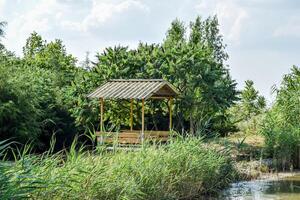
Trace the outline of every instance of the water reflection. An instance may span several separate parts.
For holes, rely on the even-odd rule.
[[[278,200],[282,199],[287,200],[300,200],[300,176],[296,176],[280,180],[271,181],[265,180],[258,180],[241,182],[232,184],[231,187],[223,192],[218,199],[226,199],[249,200]]]

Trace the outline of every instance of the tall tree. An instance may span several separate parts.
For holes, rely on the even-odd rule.
[[[300,68],[296,66],[292,66],[290,73],[285,75],[279,87],[275,88],[276,96],[275,102],[265,117],[261,127],[261,132],[265,137],[266,150],[270,155],[267,156],[276,158],[278,164],[282,163],[282,168],[284,169],[289,166],[293,166],[300,167],[298,158],[299,154],[300,134],[300,75]]]
[[[250,119],[251,118],[251,114],[255,113],[256,105],[256,101],[258,97],[258,92],[254,87],[254,83],[252,80],[249,80],[245,81],[245,88],[242,92],[241,95],[241,99],[243,111],[245,115],[246,119]]]
[[[5,34],[4,29],[4,27],[8,24],[4,21],[0,21],[0,50],[4,48],[4,46],[1,42],[1,38],[4,37],[4,32]]]
[[[120,47],[108,48],[102,53],[97,55],[97,61],[88,76],[89,81],[85,81],[89,88],[93,89],[106,80],[113,78],[163,78],[169,81],[177,87],[181,93],[180,98],[176,100],[175,104],[176,122],[176,129],[180,131],[186,131],[190,130],[193,134],[200,133],[201,130],[206,133],[213,131],[224,131],[226,120],[225,111],[233,102],[236,98],[237,92],[235,88],[236,84],[230,77],[228,69],[214,57],[214,52],[205,40],[201,41],[196,39],[197,31],[202,33],[206,32],[205,24],[194,29],[193,36],[188,37],[185,24],[177,19],[172,22],[166,34],[166,37],[162,44],[154,45],[150,45],[142,43],[134,50],[130,50],[126,47]],[[115,109],[118,111],[113,111],[114,105],[110,104],[106,113],[110,121],[116,121],[117,116],[124,116],[128,111],[124,105],[124,109]],[[167,109],[164,103],[154,105],[153,103],[147,105],[149,111],[157,108],[166,115]],[[83,111],[77,118],[81,122],[90,120],[91,116],[85,118],[89,120],[83,120]],[[193,43],[189,42],[186,38],[195,38]],[[119,120],[116,124],[123,124]],[[188,121],[191,126],[186,126]],[[155,119],[152,121],[164,121]],[[83,107],[88,104],[82,103]]]
[[[225,50],[226,46],[223,41],[223,37],[220,33],[219,26],[219,24],[217,16],[210,17],[206,18],[208,19],[202,20],[200,16],[198,16],[195,21],[190,23],[191,35],[190,33],[189,41],[191,44],[196,45],[204,46],[210,50],[215,61],[216,61],[221,64],[228,59],[228,55]]]
[[[252,80],[249,80],[245,81],[245,86],[243,90],[241,91],[240,96],[240,101],[234,106],[231,109],[232,114],[235,122],[247,121],[251,119],[251,118],[264,112],[265,112],[266,105],[266,101],[264,97],[260,95],[259,94],[258,90],[256,90],[254,86],[254,82]]]
[[[30,36],[26,41],[26,43],[24,47],[23,46],[23,51],[24,57],[29,58],[34,58],[35,55],[42,51],[45,46],[46,41],[44,41],[40,35],[36,32],[32,32]]]
[[[37,33],[33,33],[27,40],[25,47],[23,49],[25,55],[21,58],[3,55],[0,60],[0,118],[0,135],[1,139],[11,137],[15,137],[17,141],[24,143],[30,140],[41,149],[45,149],[52,135],[56,133],[58,138],[57,145],[63,145],[67,137],[75,134],[75,130],[73,120],[69,112],[69,108],[67,102],[70,98],[67,88],[71,85],[79,69],[75,67],[75,58],[67,53],[65,47],[59,39],[48,43]]]
[[[171,24],[171,26],[167,32],[166,34],[166,38],[164,42],[165,45],[167,46],[178,45],[185,42],[185,37],[186,29],[183,22],[182,22],[177,19],[175,19]]]

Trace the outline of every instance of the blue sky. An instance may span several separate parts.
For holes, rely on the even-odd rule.
[[[224,41],[227,45],[227,51],[230,57],[228,63],[233,78],[237,80],[239,89],[244,86],[244,80],[252,79],[259,90],[271,102],[271,87],[275,84],[279,84],[284,73],[288,73],[291,65],[300,65],[300,1],[286,0],[175,0],[97,0],[39,0],[14,0],[0,0],[0,21],[7,21],[6,34],[3,42],[9,50],[14,51],[17,55],[21,55],[25,41],[31,32],[36,31],[47,40],[52,40],[56,38],[62,39],[69,53],[73,54],[81,61],[88,50],[92,59],[96,52],[100,52],[106,47],[120,44],[135,48],[139,41],[151,43],[158,43],[163,40],[172,20],[177,18],[183,21],[188,25],[190,21],[195,19],[197,15],[204,17],[216,14],[219,18],[221,31],[224,37]]]

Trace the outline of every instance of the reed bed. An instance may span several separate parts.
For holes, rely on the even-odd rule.
[[[189,199],[214,193],[218,191],[231,182],[234,176],[234,170],[230,158],[223,152],[208,148],[202,144],[202,138],[190,138],[171,141],[170,144],[162,146],[158,145],[145,145],[138,150],[129,152],[121,151],[106,152],[103,148],[95,151],[85,151],[83,147],[77,148],[75,141],[70,150],[52,154],[48,152],[42,155],[32,155],[24,153],[14,162],[2,162],[0,165],[0,193],[1,199],[19,199],[23,198],[36,199],[132,199]]]

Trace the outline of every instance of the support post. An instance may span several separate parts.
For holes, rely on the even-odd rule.
[[[133,99],[131,99],[130,110],[130,131],[133,131]]]
[[[144,122],[144,99],[142,99],[142,123],[141,138],[142,143],[144,140],[144,129],[145,131]]]
[[[103,117],[104,99],[102,98],[100,98],[100,144],[103,144]]]
[[[103,98],[100,98],[100,131],[103,132],[103,110],[104,104],[103,106],[104,102]]]
[[[172,105],[173,99],[172,96],[169,100],[169,129],[171,132],[172,128]]]

